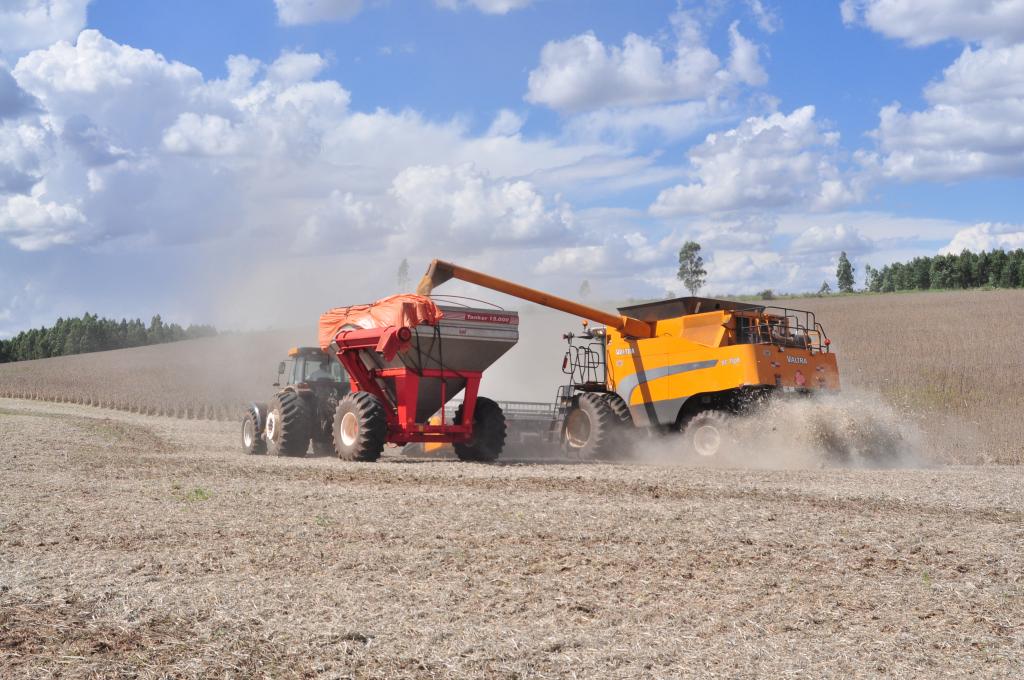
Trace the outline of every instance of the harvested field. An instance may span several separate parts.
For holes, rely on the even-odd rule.
[[[888,471],[846,470],[760,471],[633,465],[478,465],[447,462],[342,463],[334,459],[244,457],[237,449],[235,424],[180,420],[71,405],[0,399],[0,468],[5,496],[0,508],[0,677],[574,677],[786,676],[1019,677],[1024,670],[1024,482],[1020,467],[949,467]]]

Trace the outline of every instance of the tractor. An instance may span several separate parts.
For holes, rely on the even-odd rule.
[[[314,455],[334,455],[333,422],[338,403],[350,392],[350,381],[345,370],[335,357],[317,347],[296,347],[289,350],[287,359],[279,363],[277,378],[273,386],[279,388],[269,404],[253,403],[248,406],[242,421],[242,441],[245,452],[252,455],[305,456],[311,441]]]

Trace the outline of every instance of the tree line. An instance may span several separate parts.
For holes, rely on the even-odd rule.
[[[872,292],[889,292],[911,290],[946,289],[964,289],[985,287],[1012,288],[1024,287],[1024,248],[1011,251],[997,250],[975,253],[965,249],[959,254],[953,254],[917,257],[907,262],[889,264],[877,269],[870,266],[865,267],[865,288]]]
[[[217,335],[216,329],[209,325],[189,325],[186,329],[175,323],[164,323],[159,314],[154,316],[147,327],[140,319],[129,320],[101,318],[94,314],[85,313],[82,317],[59,318],[53,326],[24,331],[7,340],[0,340],[0,363],[53,357],[150,345]]]
[[[975,253],[965,249],[961,253],[918,257],[906,262],[898,262],[886,265],[879,269],[866,265],[864,290],[872,292],[887,292],[938,289],[965,289],[986,287],[1003,288],[1024,288],[1024,248],[1008,251],[1000,249]],[[691,293],[695,294],[704,284],[707,275],[699,242],[687,241],[679,251],[679,266],[677,277]],[[846,253],[842,251],[838,257],[836,280],[839,292],[852,293],[855,288],[855,270]],[[831,286],[826,280],[818,291],[818,296],[833,292]],[[758,294],[765,299],[773,299],[776,293],[769,289]]]

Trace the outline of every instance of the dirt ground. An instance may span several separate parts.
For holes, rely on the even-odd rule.
[[[172,419],[74,405],[0,399],[0,676],[5,678],[88,677],[459,677],[516,678],[571,677],[1020,677],[1024,670],[1024,484],[1020,466],[944,467],[880,471],[699,469],[676,465],[472,464],[390,458],[376,464],[343,463],[329,458],[283,459],[243,456],[234,424]]]

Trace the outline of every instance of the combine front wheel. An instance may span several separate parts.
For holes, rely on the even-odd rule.
[[[503,411],[497,403],[487,398],[478,397],[474,411],[472,440],[464,443],[454,443],[453,447],[458,457],[463,461],[492,462],[497,460],[504,447],[507,434],[507,426]],[[454,416],[454,422],[461,423],[464,406],[460,404]]]
[[[622,435],[625,423],[621,409],[617,409],[607,394],[586,392],[579,396],[577,406],[571,409],[566,416],[563,431],[563,446],[568,455],[584,460],[605,459],[615,456],[623,447]]]
[[[372,462],[379,458],[383,449],[387,434],[387,420],[384,406],[376,396],[368,392],[355,392],[347,395],[339,402],[334,419],[333,432],[335,452],[341,460]]]

